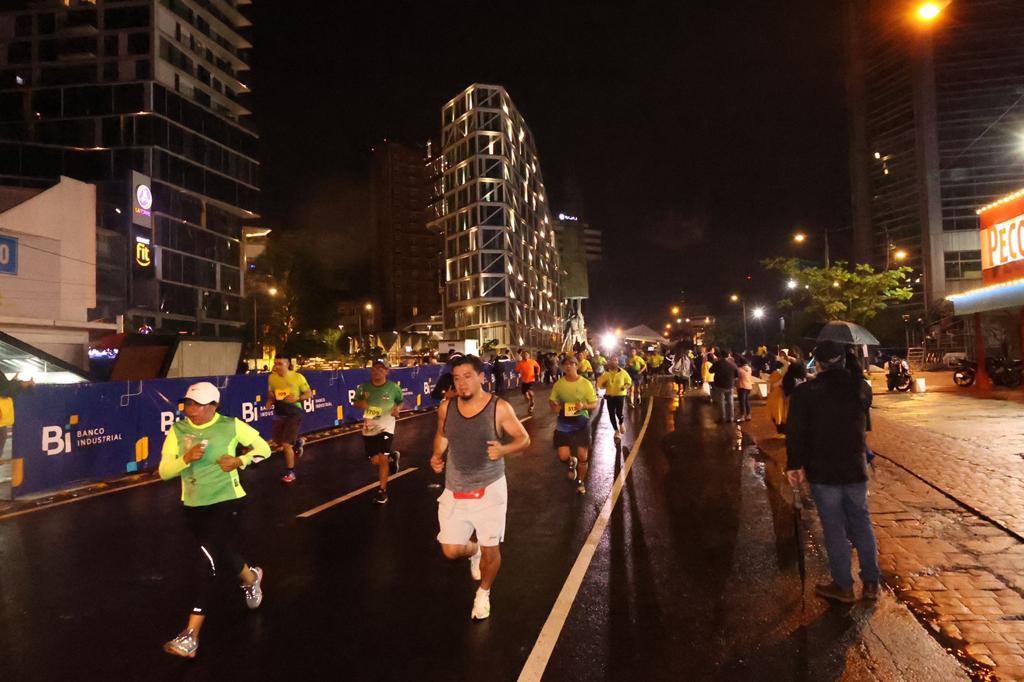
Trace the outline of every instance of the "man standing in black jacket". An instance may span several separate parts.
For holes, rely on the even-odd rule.
[[[733,361],[729,350],[725,350],[715,361],[710,370],[714,377],[711,387],[712,400],[719,412],[718,424],[734,423],[734,390],[737,374],[737,368]]]
[[[796,387],[791,396],[787,425],[787,475],[791,484],[797,486],[804,480],[809,481],[823,528],[832,582],[816,586],[817,595],[845,603],[856,601],[851,568],[851,543],[857,549],[864,599],[877,599],[880,579],[876,542],[868,507],[867,490],[867,464],[865,456],[865,434],[872,397],[870,386],[864,381],[859,367],[856,359],[846,354],[844,345],[832,342],[820,342],[814,352],[819,371],[816,378]]]

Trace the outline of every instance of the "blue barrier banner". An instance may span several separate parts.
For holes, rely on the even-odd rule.
[[[266,408],[267,374],[229,376],[64,385],[39,385],[35,390],[22,392],[15,398],[17,419],[13,432],[13,456],[18,462],[12,488],[15,496],[65,488],[77,483],[108,479],[130,473],[153,471],[158,467],[163,439],[173,423],[183,417],[181,400],[190,384],[210,380],[221,392],[220,414],[244,420],[269,439],[273,421],[273,411]],[[314,394],[303,405],[305,411],[300,432],[304,434],[359,422],[363,413],[352,405],[357,384],[371,379],[369,369],[303,372]],[[445,367],[441,364],[391,369],[388,379],[401,385],[405,397],[403,409],[409,411],[432,409],[440,403],[429,395]],[[511,367],[506,374],[506,388],[514,385]]]

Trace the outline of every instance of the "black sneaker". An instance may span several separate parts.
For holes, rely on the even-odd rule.
[[[400,467],[400,463],[401,455],[400,451],[395,450],[390,454],[389,459],[389,470],[391,475],[393,475],[399,471]]]
[[[296,457],[302,457],[304,447],[306,440],[305,438],[300,438],[295,441],[293,447],[293,451]]]
[[[388,496],[386,490],[379,488],[377,491],[373,501],[376,504],[384,504],[388,502]]]
[[[816,594],[826,599],[832,600],[844,603],[852,603],[856,601],[856,597],[852,588],[845,589],[833,582],[825,584],[820,584],[816,585],[815,590]]]
[[[865,582],[863,585],[862,598],[866,600],[873,601],[877,600],[879,597],[880,586],[878,582]]]

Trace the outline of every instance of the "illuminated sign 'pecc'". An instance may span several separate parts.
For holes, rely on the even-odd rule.
[[[993,225],[982,230],[982,245],[983,267],[987,269],[1018,261],[1024,260],[1024,213]]]

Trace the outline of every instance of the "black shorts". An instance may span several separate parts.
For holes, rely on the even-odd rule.
[[[294,415],[276,415],[273,420],[271,441],[272,440],[279,445],[290,445],[298,439],[302,418],[301,414]]]
[[[371,436],[363,436],[366,458],[371,459],[375,456],[382,454],[390,455],[392,452],[394,434],[382,432]]]
[[[555,430],[553,440],[555,448],[565,447],[576,448],[589,448],[591,444],[591,435],[589,426],[574,431],[568,432]]]
[[[522,382],[521,387],[521,391],[523,395],[525,395],[532,390],[535,382]]]

